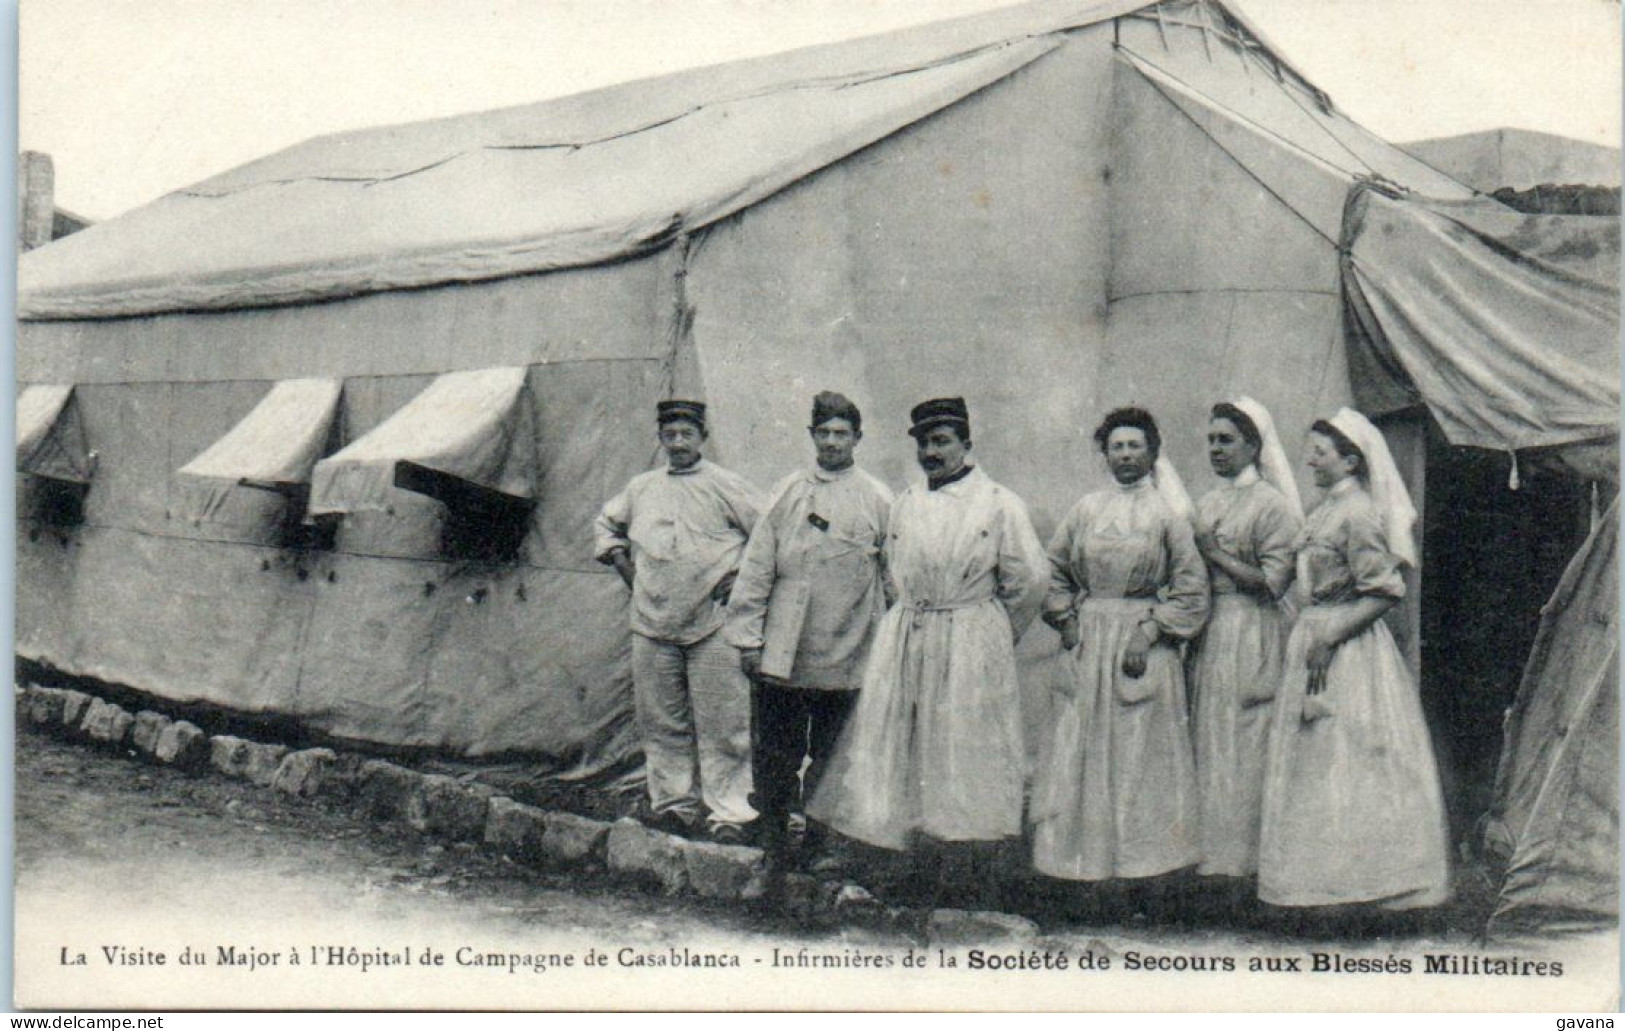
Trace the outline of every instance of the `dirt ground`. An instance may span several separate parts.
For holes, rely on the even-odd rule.
[[[694,900],[672,900],[522,867],[465,843],[446,845],[401,826],[373,826],[348,815],[209,773],[190,775],[23,730],[19,732],[16,772],[16,874],[19,893],[49,892],[73,882],[126,884],[155,901],[197,903],[217,890],[251,880],[260,907],[269,907],[275,895],[308,893],[328,906],[341,899],[345,918],[454,905],[473,919],[541,924],[551,931],[648,930],[649,940],[678,939],[699,930],[751,936],[751,916]]]
[[[223,945],[267,953],[318,952],[334,945],[379,950],[423,947],[532,956],[601,947],[661,956],[699,944],[772,964],[774,951],[860,952],[924,947],[918,923],[875,921],[866,926],[808,926],[761,908],[661,897],[589,877],[534,871],[465,845],[447,846],[399,827],[383,827],[210,773],[189,775],[24,730],[19,732],[16,763],[17,992],[22,1005],[194,1005],[209,1008],[286,1005],[405,1006],[432,1005],[632,1005],[645,996],[590,995],[542,993],[565,984],[561,977],[476,969],[399,981],[380,971],[357,977],[355,968],[314,973],[213,971],[189,979],[172,962],[184,947],[215,956]],[[1382,933],[1330,942],[1280,928],[1183,920],[1081,921],[1038,906],[1043,948],[1121,957],[1138,949],[1165,955],[1261,955],[1329,948],[1380,957],[1402,950],[1474,949],[1481,890],[1436,924],[1400,937]],[[107,947],[168,951],[171,967],[155,973],[108,965],[100,952]],[[663,1005],[734,1006],[717,979],[699,997],[656,995]],[[783,995],[782,1004],[825,1005],[842,996],[821,994],[814,985],[806,996]],[[893,991],[887,1005],[910,1004]],[[88,965],[70,965],[83,952]]]

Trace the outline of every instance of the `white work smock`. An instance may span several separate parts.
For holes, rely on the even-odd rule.
[[[855,690],[886,603],[881,553],[894,494],[877,479],[857,467],[831,472],[818,467],[790,475],[779,483],[766,511],[753,530],[730,601],[724,637],[738,649],[762,649],[771,604],[803,603],[791,669],[784,682],[796,687],[829,690]]]
[[[657,469],[639,475],[605,505],[595,523],[595,556],[601,561],[617,548],[627,548],[637,570],[632,587],[631,626],[633,632],[652,639],[686,645],[701,640],[722,626],[723,606],[711,597],[715,587],[729,574],[736,571],[760,508],[760,495],[744,478],[703,458],[686,470]]]

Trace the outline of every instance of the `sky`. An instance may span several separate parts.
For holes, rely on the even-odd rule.
[[[318,134],[531,102],[617,82],[1005,6],[1006,0],[21,0],[18,126],[21,148],[53,155],[58,205],[94,219],[108,218],[180,187]],[[1344,112],[1385,138],[1401,141],[1508,126],[1542,130],[1614,146],[1620,145],[1620,4],[1615,0],[1235,0],[1285,56],[1334,98]]]

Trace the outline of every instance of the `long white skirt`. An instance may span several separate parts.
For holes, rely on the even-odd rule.
[[[1062,663],[1069,680],[1054,710],[1055,734],[1048,758],[1036,772],[1032,809],[1034,828],[1033,865],[1039,872],[1056,878],[1087,881],[1154,876],[1194,864],[1197,860],[1197,802],[1182,665],[1178,649],[1162,643],[1148,651],[1146,672],[1136,679],[1121,672],[1122,653],[1148,607],[1147,599],[1089,599],[1079,609],[1080,646]]]
[[[1449,898],[1448,832],[1436,764],[1418,695],[1386,624],[1381,620],[1335,649],[1323,692],[1310,702],[1306,718],[1306,654],[1311,632],[1332,614],[1332,606],[1313,606],[1300,615],[1288,642],[1282,686],[1275,699],[1265,778],[1259,866],[1259,896],[1265,902],[1281,906],[1315,906],[1370,902],[1397,909],[1437,905]]]
[[[1265,763],[1273,700],[1279,688],[1288,630],[1286,617],[1273,601],[1246,594],[1214,594],[1210,619],[1190,663],[1190,689],[1193,701],[1195,760],[1200,809],[1201,875],[1247,877],[1257,872]]]
[[[951,611],[916,612],[900,605],[889,610],[876,635],[860,694],[806,814],[852,838],[896,851],[907,847],[914,833],[942,841],[989,841],[1020,835],[1022,792],[1026,769],[1022,739],[1020,699],[1011,627],[1003,607],[992,600]]]

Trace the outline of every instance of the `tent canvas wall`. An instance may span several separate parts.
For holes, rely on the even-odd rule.
[[[980,462],[1026,499],[1046,535],[1079,494],[1105,480],[1087,433],[1109,407],[1143,402],[1160,416],[1169,453],[1195,489],[1209,482],[1201,436],[1210,403],[1236,391],[1263,400],[1289,435],[1355,396],[1345,355],[1339,252],[1346,195],[1355,180],[1374,176],[1429,197],[1465,200],[1472,192],[1353,125],[1240,16],[1217,3],[1047,0],[975,18],[636,83],[522,108],[317,139],[207,181],[31,254],[21,263],[19,375],[24,384],[72,384],[101,465],[78,528],[21,524],[17,648],[22,656],[175,700],[292,717],[336,737],[478,757],[518,752],[590,774],[631,752],[624,588],[590,556],[590,518],[617,486],[655,461],[652,402],[670,394],[703,396],[714,414],[713,456],[764,486],[808,458],[801,409],[818,389],[847,391],[867,413],[861,461],[893,485],[913,475],[905,412],[921,398],[952,392],[969,398]],[[518,412],[491,431],[534,442],[527,529],[516,556],[502,562],[447,555],[444,504],[390,485],[381,509],[346,513],[331,549],[290,549],[269,531],[290,501],[274,492],[239,490],[208,520],[195,519],[174,473],[223,438],[283,380],[342,380],[341,445],[361,440],[448,373],[524,369]],[[1035,744],[1043,724],[1051,637],[1037,631],[1024,643]]]

